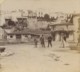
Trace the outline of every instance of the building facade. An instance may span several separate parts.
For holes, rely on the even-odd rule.
[[[77,44],[80,34],[80,14],[75,14],[73,19],[74,29],[74,40]]]
[[[74,39],[74,35],[73,24],[71,23],[60,23],[58,24],[52,24],[50,25],[52,32],[52,34],[54,41],[61,41],[61,39],[63,35],[66,36],[66,40],[69,41],[73,41]]]

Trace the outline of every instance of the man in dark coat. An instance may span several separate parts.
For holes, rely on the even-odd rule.
[[[48,47],[51,46],[52,48],[52,38],[51,34],[48,38]]]
[[[43,34],[40,38],[41,46],[44,47],[45,47],[44,35],[43,37]]]

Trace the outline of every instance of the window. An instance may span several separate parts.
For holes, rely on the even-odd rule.
[[[19,34],[17,34],[16,37],[16,39],[21,39],[21,35]]]
[[[11,36],[10,34],[10,38],[13,38],[12,34]]]

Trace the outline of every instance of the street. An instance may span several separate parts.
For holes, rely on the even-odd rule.
[[[11,45],[7,45],[6,48],[6,52],[10,52],[15,53],[9,56],[4,56],[0,58],[0,63],[2,66],[2,68],[0,70],[1,70],[0,72],[80,72],[80,53],[78,53],[78,52],[74,50],[70,50],[69,48],[59,48],[59,44],[54,43],[52,48],[50,47],[51,48],[45,47],[47,48],[41,48],[40,46],[37,48],[34,47],[34,45],[21,44]]]

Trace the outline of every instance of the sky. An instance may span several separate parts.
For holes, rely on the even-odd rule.
[[[80,11],[80,0],[3,0],[5,1],[1,0],[0,1],[1,5],[1,9],[5,11],[9,10],[8,11],[19,9],[29,10],[28,9],[41,11],[50,12],[50,13],[53,12],[59,12],[72,13],[74,12],[79,13]]]

